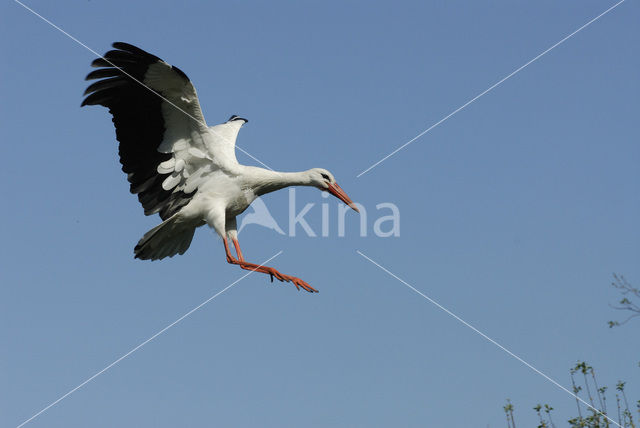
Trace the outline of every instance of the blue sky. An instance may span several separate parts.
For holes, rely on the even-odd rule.
[[[607,305],[619,297],[609,285],[613,271],[640,285],[640,180],[638,51],[640,6],[629,0],[362,177],[357,174],[609,7],[615,2],[307,2],[99,2],[94,0],[58,3],[35,1],[25,3],[101,54],[117,39],[135,44],[184,69],[196,86],[207,122],[214,125],[235,113],[249,119],[237,143],[276,170],[330,169],[350,196],[369,209],[371,230],[378,202],[393,202],[401,211],[400,238],[358,237],[358,215],[349,212],[346,237],[285,236],[251,224],[239,236],[247,259],[260,262],[283,250],[271,264],[284,272],[300,276],[321,291],[317,296],[295,291],[291,285],[271,284],[265,276],[253,274],[28,424],[42,427],[303,426],[505,426],[502,406],[508,396],[515,405],[518,426],[534,426],[536,402],[551,403],[557,422],[576,415],[574,399],[358,255],[358,249],[567,387],[569,367],[581,358],[596,367],[601,385],[627,379],[630,398],[640,399],[638,323],[610,330],[605,321],[622,317]],[[154,263],[132,259],[133,245],[159,218],[144,216],[118,165],[116,141],[109,115],[103,108],[79,108],[92,54],[12,1],[2,2],[0,82],[3,145],[0,274],[0,425],[14,427],[245,273],[225,262],[221,241],[210,231],[201,228],[186,255]],[[316,202],[306,220],[319,231],[322,197],[315,189],[299,189],[297,204]],[[287,191],[264,198],[279,224],[288,224]],[[337,217],[338,200],[330,200],[331,222]],[[245,155],[238,154],[241,163],[256,164]]]

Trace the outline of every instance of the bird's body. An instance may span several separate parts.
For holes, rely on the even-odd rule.
[[[163,222],[145,234],[134,249],[136,258],[156,260],[184,253],[188,249],[196,228],[206,224],[213,228],[223,240],[228,262],[239,265],[245,269],[266,273],[282,281],[289,281],[308,291],[317,291],[298,278],[284,275],[274,269],[245,262],[237,240],[236,216],[244,212],[258,196],[289,186],[299,185],[316,187],[330,192],[357,210],[353,203],[336,183],[332,175],[326,170],[317,168],[305,171],[287,173],[238,164],[235,154],[235,144],[240,128],[248,121],[234,115],[224,123],[210,127],[206,125],[194,86],[181,70],[134,46],[119,42],[112,45],[116,48],[91,64],[99,68],[88,75],[87,79],[100,79],[87,88],[82,105],[102,105],[110,109],[116,130],[122,167],[131,185],[131,192],[137,194],[147,216],[158,212]],[[227,241],[233,241],[238,258],[232,257]]]

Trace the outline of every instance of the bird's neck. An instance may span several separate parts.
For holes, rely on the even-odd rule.
[[[272,171],[260,168],[250,167],[251,169],[247,175],[251,177],[251,181],[249,184],[257,196],[259,196],[291,186],[312,186],[311,180],[307,171],[297,172],[282,172]]]

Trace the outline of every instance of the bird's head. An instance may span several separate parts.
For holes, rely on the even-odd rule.
[[[358,208],[337,183],[332,173],[325,169],[319,168],[308,170],[312,185],[323,191],[327,191],[342,201],[357,212],[359,212]]]
[[[240,117],[236,115],[232,115],[227,121],[227,123],[235,122],[236,121],[240,121],[241,126],[248,122],[248,120],[244,118]]]

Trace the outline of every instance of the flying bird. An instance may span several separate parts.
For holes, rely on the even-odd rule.
[[[210,127],[206,124],[194,86],[185,73],[154,55],[128,43],[116,42],[111,50],[90,64],[97,69],[87,75],[86,80],[100,79],[87,87],[82,105],[101,105],[108,108],[114,124],[119,147],[120,162],[130,184],[130,192],[137,195],[146,215],[158,214],[163,222],[145,233],[134,248],[135,259],[156,260],[185,253],[189,247],[196,228],[207,224],[222,238],[227,262],[248,270],[264,273],[283,282],[289,282],[311,293],[318,291],[300,278],[283,274],[273,268],[245,261],[239,245],[236,218],[259,196],[290,186],[312,186],[330,193],[358,212],[357,207],[337,183],[333,175],[327,169],[315,168],[300,172],[279,172],[238,163],[235,153],[235,142],[241,127],[249,121],[234,114],[226,122]],[[231,254],[229,241],[234,245],[236,257]]]

